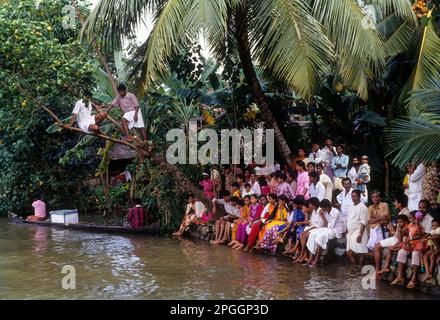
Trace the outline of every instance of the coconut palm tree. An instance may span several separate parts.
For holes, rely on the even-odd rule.
[[[105,48],[118,49],[125,38],[134,34],[139,25],[143,23],[147,10],[153,13],[153,27],[152,32],[141,47],[140,71],[136,77],[143,90],[167,72],[170,58],[185,49],[188,39],[195,40],[203,31],[214,54],[220,59],[227,50],[239,56],[243,71],[254,98],[263,113],[269,127],[274,129],[277,148],[286,160],[290,155],[290,149],[281,132],[271,111],[254,68],[255,64],[259,64],[267,75],[278,80],[305,98],[310,99],[321,84],[324,75],[333,70],[340,76],[342,82],[365,100],[368,96],[368,82],[385,64],[385,50],[379,33],[370,23],[368,16],[357,0],[219,0],[215,1],[195,0],[101,0],[89,16],[83,28],[82,37],[91,39],[97,36]],[[400,5],[395,3],[400,1],[385,0],[390,9]]]

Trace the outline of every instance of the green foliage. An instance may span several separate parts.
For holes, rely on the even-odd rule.
[[[84,158],[80,161],[75,160],[61,165],[58,159],[76,144],[76,136],[69,134],[63,135],[59,133],[50,135],[45,131],[54,121],[39,106],[36,101],[48,107],[63,119],[70,114],[80,88],[90,87],[93,83],[92,71],[95,62],[76,40],[78,30],[64,30],[61,24],[63,6],[71,3],[66,0],[53,0],[41,2],[38,10],[33,0],[19,0],[2,5],[0,9],[0,167],[2,174],[0,181],[0,213],[4,213],[8,210],[28,211],[33,192],[42,192],[50,208],[70,205],[86,177],[96,165],[95,150],[91,148],[84,150]]]

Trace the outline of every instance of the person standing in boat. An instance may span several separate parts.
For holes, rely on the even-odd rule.
[[[34,197],[34,202],[32,203],[32,207],[34,207],[34,215],[28,216],[27,219],[29,221],[36,222],[40,221],[44,221],[46,218],[46,205],[42,200],[42,198],[40,194],[35,194]]]
[[[127,216],[127,220],[131,229],[139,229],[145,226],[147,221],[147,214],[145,210],[142,206],[142,204],[141,199],[137,198],[133,200],[134,204],[134,207],[130,208]]]

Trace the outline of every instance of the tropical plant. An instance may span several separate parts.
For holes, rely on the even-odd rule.
[[[254,60],[264,68],[265,73],[293,88],[306,99],[310,99],[322,82],[322,77],[336,61],[335,69],[347,86],[353,88],[363,98],[367,97],[368,80],[383,66],[385,54],[379,33],[372,28],[364,28],[362,24],[367,15],[355,0],[334,1],[330,0],[261,0],[257,1],[237,0],[204,1],[198,0],[141,1],[137,0],[123,1],[101,0],[86,21],[83,31],[84,38],[90,39],[99,35],[103,45],[110,48],[120,48],[123,40],[134,33],[148,8],[153,13],[154,27],[149,37],[141,47],[137,60],[141,65],[137,78],[145,89],[167,72],[169,62],[173,56],[185,49],[189,39],[196,39],[200,32],[204,32],[215,55],[221,58],[228,52],[238,55],[247,81],[250,87],[254,99],[259,106],[269,127],[275,130],[276,145],[285,159],[290,156],[290,149],[281,132],[270,109],[254,69]]]

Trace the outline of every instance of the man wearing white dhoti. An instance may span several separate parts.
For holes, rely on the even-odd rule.
[[[414,171],[415,165],[412,165],[409,171],[414,173],[408,173],[408,207],[410,211],[418,210],[418,206],[419,202],[422,198],[422,189],[425,172],[425,168],[423,164],[424,163],[420,163]]]
[[[346,231],[346,226],[343,218],[339,210],[333,208],[329,200],[325,199],[320,203],[321,211],[321,216],[324,221],[324,227],[311,230],[307,243],[307,247],[310,252],[310,257],[308,263],[311,268],[316,267],[319,261],[321,254],[322,250],[326,250],[328,242],[333,239],[336,238],[340,239]]]
[[[77,101],[74,109],[72,112],[72,117],[70,122],[65,126],[69,127],[73,126],[74,122],[76,121],[80,129],[85,133],[90,134],[92,133],[97,134],[101,133],[99,126],[103,120],[104,121],[107,116],[106,112],[98,112],[94,115],[92,115],[92,106],[93,104],[91,100],[92,94],[88,91],[84,91],[82,99]]]
[[[347,232],[347,255],[351,263],[354,265],[356,264],[356,260],[354,253],[360,255],[360,264],[362,268],[364,262],[365,254],[368,253],[367,242],[368,244],[368,233],[366,229],[368,220],[368,209],[365,204],[361,203],[361,192],[358,190],[352,190],[352,200],[353,204],[349,206],[349,211],[347,219]]]

